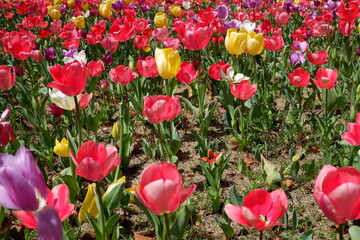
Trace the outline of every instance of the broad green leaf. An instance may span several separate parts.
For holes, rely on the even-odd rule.
[[[281,181],[283,179],[282,175],[277,169],[275,165],[264,157],[264,156],[260,154],[262,163],[262,168],[266,175],[266,182],[269,184],[277,183]]]
[[[355,225],[351,226],[349,229],[349,233],[351,237],[352,240],[360,240],[360,227]]]
[[[235,233],[233,229],[230,225],[228,225],[226,221],[225,221],[217,215],[214,216],[216,221],[219,225],[220,227],[223,231],[226,236],[227,239],[230,239],[234,234]]]

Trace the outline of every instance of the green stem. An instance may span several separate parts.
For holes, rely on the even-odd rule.
[[[122,105],[123,104],[121,101],[119,109],[119,120],[120,124],[119,125],[120,134],[118,142],[119,150],[119,154],[121,158],[123,155],[123,125],[124,127],[123,120]],[[119,165],[118,167],[117,165],[114,181],[115,181],[120,177],[121,173],[121,165]],[[122,158],[121,160],[123,160]]]
[[[325,89],[325,115],[326,125],[328,122],[328,108],[327,110],[328,102],[328,89]]]
[[[165,238],[166,240],[170,240],[170,226],[168,217],[168,213],[165,213],[164,215],[165,221],[165,225],[166,233]]]
[[[344,227],[345,223],[343,223],[339,225],[339,230],[338,228],[339,234],[339,240],[343,240],[344,238],[343,234],[344,236]]]
[[[96,185],[95,184],[94,189],[95,199],[96,201],[99,214],[99,216],[98,214],[101,230],[101,240],[106,240],[108,239],[107,236],[105,224],[106,223],[103,206],[100,190],[98,186]]]
[[[76,108],[76,120],[78,128],[78,146],[80,147],[82,143],[82,132],[80,118],[80,105],[77,99],[77,96],[74,96],[74,100]]]
[[[260,233],[259,240],[262,240],[263,238],[263,231],[260,231]]]

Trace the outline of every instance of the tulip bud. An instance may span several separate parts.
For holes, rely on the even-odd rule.
[[[301,159],[301,155],[299,154],[297,154],[292,157],[292,161],[293,163],[297,162]]]
[[[118,122],[115,122],[112,129],[112,136],[115,140],[119,140],[120,136],[120,130]]]
[[[156,14],[154,19],[154,23],[157,28],[168,27],[168,19],[165,13],[159,12],[157,13]]]
[[[220,166],[224,159],[223,154],[224,153],[220,153],[216,158],[216,161],[215,162],[217,166]]]

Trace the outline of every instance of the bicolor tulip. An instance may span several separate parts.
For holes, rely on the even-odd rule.
[[[233,96],[242,100],[246,100],[250,98],[256,93],[257,89],[257,84],[252,84],[252,86],[248,80],[243,80],[238,83],[237,84],[233,83],[230,84],[230,91]]]
[[[227,33],[225,40],[225,46],[227,51],[231,54],[238,55],[242,54],[245,50],[247,46],[247,36],[248,32],[245,30],[240,30],[239,32],[235,29],[229,29],[228,28]]]
[[[55,142],[54,153],[58,155],[59,156],[64,157],[68,157],[70,156],[69,145],[69,144],[66,138],[62,138],[61,142],[59,142],[56,138]]]
[[[320,88],[323,88],[330,89],[334,88],[338,75],[338,70],[334,70],[330,69],[319,68],[316,73],[316,79],[313,80],[316,85]]]
[[[178,72],[180,68],[181,63],[181,59],[178,51],[174,51],[172,48],[168,48],[162,49],[156,48],[155,53],[155,59],[159,74],[163,79],[169,79],[175,77]]]
[[[310,80],[310,73],[309,73],[302,68],[300,67],[298,68],[296,68],[293,73],[287,73],[288,79],[289,77],[290,83],[294,86],[299,87],[303,87],[311,85]]]
[[[40,240],[54,239],[55,240],[61,240],[63,234],[61,222],[58,213],[53,207],[47,205],[47,190],[45,182],[41,172],[35,161],[33,154],[23,146],[21,146],[16,153],[15,156],[7,154],[0,154],[0,195],[1,193],[0,205],[6,208],[33,212],[37,223],[38,223],[37,232]]]
[[[59,90],[64,94],[70,96],[74,96],[79,94],[84,91],[86,84],[86,80],[87,76],[86,71],[86,66],[82,63],[76,60],[75,61],[65,64],[65,66],[61,66],[59,63],[54,66],[49,67],[50,73],[54,81],[48,84],[48,87],[55,88]]]
[[[341,135],[342,139],[346,141],[351,145],[356,146],[360,146],[360,113],[357,113],[356,118],[356,122],[354,123],[347,123],[348,127],[348,131],[344,133]]]
[[[319,66],[328,63],[328,55],[326,51],[327,50],[323,50],[318,52],[312,53],[308,52],[307,55],[309,62],[313,64]]]
[[[208,72],[211,78],[215,80],[222,80],[221,71],[224,73],[226,73],[228,68],[231,67],[231,64],[222,62],[220,62],[216,64],[212,64],[209,69]]]
[[[0,65],[0,89],[7,90],[11,89],[15,84],[16,78],[15,73],[11,71],[10,67],[9,67],[6,65]]]
[[[256,55],[260,54],[263,50],[264,46],[264,38],[262,33],[260,33],[256,34],[255,32],[251,32],[247,34],[247,51],[252,55]]]
[[[157,215],[161,215],[165,213],[171,213],[177,210],[183,202],[189,198],[196,188],[195,183],[186,189],[182,185],[182,181],[181,176],[175,164],[164,162],[152,164],[145,168],[140,177],[140,189],[133,187],[138,198],[146,208]]]
[[[153,78],[159,75],[155,60],[155,58],[151,56],[147,56],[144,60],[138,60],[137,64],[136,65],[137,70],[140,74],[141,75],[148,78]]]
[[[124,65],[119,65],[119,66],[113,69],[111,69],[109,75],[110,75],[110,79],[115,83],[119,83],[123,86],[124,86],[131,82],[133,79],[138,77],[139,75],[135,72],[132,71],[132,69]]]
[[[360,172],[352,167],[348,167],[336,168],[329,165],[325,165],[316,179],[314,197],[320,208],[328,219],[338,224],[348,221],[358,219],[360,218]]]
[[[105,147],[103,143],[98,144],[93,141],[85,141],[80,147],[76,156],[71,151],[71,156],[74,163],[76,167],[75,173],[80,176],[88,180],[93,181],[99,181],[106,177],[107,175],[119,165],[121,161],[118,154],[117,150],[115,146],[111,146]]]
[[[166,121],[170,121],[177,117],[181,112],[182,111],[182,107],[181,107],[179,98],[176,96],[171,97],[164,95],[154,97],[152,96],[146,96],[144,99],[143,111],[142,114],[147,117],[149,121],[155,124]]]
[[[7,106],[5,110],[1,115],[0,122],[0,145],[3,147],[5,147],[8,143],[10,140],[13,144],[14,140],[14,134],[12,126],[10,122],[6,122],[4,121],[6,117],[10,114],[10,106]]]
[[[157,12],[154,19],[154,23],[157,28],[168,27],[168,19],[165,13],[161,12]]]
[[[198,75],[198,71],[195,70],[193,65],[189,62],[187,61],[182,63],[179,71],[177,75],[176,76],[177,81],[184,84],[189,84],[193,82],[196,78]]]
[[[262,189],[258,189],[250,192],[244,199],[244,206],[238,206],[230,204],[227,204],[224,209],[229,218],[234,221],[240,224],[247,226],[255,227],[259,231],[263,231],[278,225],[282,225],[282,223],[278,221],[285,213],[288,206],[287,199],[285,193],[281,188],[270,193]]]
[[[68,96],[64,94],[60,91],[56,89],[52,89],[54,90],[49,90],[49,92],[50,100],[57,106],[63,109],[71,111],[71,110],[75,109],[75,106],[74,97]],[[77,95],[77,100],[79,103],[81,109],[85,108],[90,102],[92,98],[92,94],[86,93],[82,94]]]

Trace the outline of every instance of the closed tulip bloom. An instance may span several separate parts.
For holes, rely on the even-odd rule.
[[[176,76],[178,82],[185,84],[189,84],[193,82],[196,78],[198,75],[198,71],[195,70],[193,65],[189,62],[183,62],[177,75]]]
[[[167,28],[165,27],[161,27],[163,28],[155,28],[152,33],[152,36],[156,41],[161,43],[162,42],[169,38],[169,32]]]
[[[211,78],[215,80],[222,80],[221,71],[224,73],[226,73],[228,68],[231,67],[231,64],[226,63],[222,62],[220,62],[216,64],[212,64],[209,69],[208,72]]]
[[[49,6],[48,9],[48,13],[50,17],[54,20],[59,20],[61,16],[60,7],[59,5],[54,5],[56,6],[52,5],[54,6]]]
[[[194,184],[185,189],[182,185],[182,181],[181,176],[175,164],[164,162],[160,162],[151,165],[145,168],[140,177],[140,189],[133,187],[137,196],[146,208],[157,215],[161,215],[165,213],[171,213],[177,210],[183,202],[189,198],[191,194],[195,191],[196,185]]]
[[[101,4],[100,4],[99,8],[99,12],[101,17],[108,18],[111,14],[111,4],[110,2],[106,2]]]
[[[316,73],[316,79],[313,80],[316,85],[320,88],[323,88],[330,89],[334,88],[338,75],[338,70],[334,70],[330,69],[319,68]]]
[[[49,92],[50,100],[57,106],[63,109],[71,111],[71,110],[75,109],[75,106],[74,97],[65,95],[60,91],[56,89],[52,89],[54,90],[49,90]],[[81,94],[77,95],[77,99],[79,103],[81,109],[85,108],[90,102],[92,98],[92,94],[84,93],[85,94]]]
[[[154,19],[154,23],[157,28],[168,27],[168,19],[165,13],[161,12],[157,12]]]
[[[106,176],[120,164],[120,159],[116,147],[112,146],[105,147],[102,143],[98,144],[93,141],[85,141],[80,147],[76,157],[71,151],[71,156],[76,167],[75,173],[80,176],[88,180],[93,181],[99,181],[106,177]]]
[[[110,73],[110,79],[115,83],[119,83],[123,86],[124,86],[129,83],[135,78],[139,76],[137,73],[132,71],[132,69],[124,65],[120,65],[114,69],[111,69],[109,75]]]
[[[0,120],[0,145],[3,147],[5,147],[8,143],[10,140],[13,144],[14,140],[14,134],[12,126],[10,122],[5,122],[5,118],[10,114],[10,106],[7,106],[5,110],[1,115]]]
[[[85,197],[84,202],[83,202],[79,211],[79,215],[78,218],[80,222],[87,220],[87,218],[85,212],[89,213],[90,214],[94,217],[97,218],[98,214],[98,210],[96,206],[95,196],[94,191],[96,187],[96,183],[93,183],[89,185],[88,190]]]
[[[169,79],[175,77],[178,72],[180,68],[181,63],[181,59],[178,51],[174,51],[172,48],[168,48],[162,49],[156,48],[155,53],[155,59],[159,74],[163,79]]]
[[[143,60],[138,60],[137,64],[136,65],[137,70],[140,74],[141,75],[148,78],[153,78],[159,75],[155,60],[155,58],[150,56],[148,56]]]
[[[75,26],[79,29],[83,29],[85,26],[85,18],[82,16],[78,16],[80,17],[76,17],[73,21]]]
[[[360,218],[360,172],[352,167],[335,168],[335,167],[329,165],[325,165],[316,179],[314,197],[320,208],[328,219],[338,224],[348,221],[358,219]]]
[[[241,82],[237,84],[231,83],[230,86],[230,91],[234,97],[238,98],[242,100],[246,100],[250,98],[256,93],[257,89],[257,84],[252,84],[252,86],[248,80],[242,80]]]
[[[360,146],[360,113],[357,113],[356,118],[356,122],[354,123],[347,123],[348,125],[348,131],[344,133],[341,135],[342,139],[346,141],[351,145],[356,146]]]
[[[104,62],[100,59],[97,61],[92,61],[88,63],[86,67],[87,69],[87,75],[93,77],[99,76],[103,71],[105,69]]]
[[[176,5],[173,5],[169,7],[169,11],[173,16],[177,17],[181,17],[182,13],[182,10],[180,6]]]
[[[278,26],[285,26],[289,21],[290,20],[290,16],[288,12],[284,11],[282,12],[277,12],[275,16],[275,21]]]
[[[224,209],[229,218],[234,221],[240,224],[247,226],[255,227],[259,231],[263,231],[275,226],[280,225],[284,225],[278,221],[285,213],[288,205],[287,199],[285,193],[281,188],[270,193],[266,191],[261,189],[257,189],[250,192],[244,199],[244,206],[238,206],[230,204],[227,204]]]
[[[55,142],[54,153],[58,155],[59,156],[64,157],[68,157],[70,156],[69,145],[69,144],[66,138],[62,138],[61,142],[59,142],[56,138]]]
[[[64,94],[70,96],[74,96],[79,94],[84,91],[86,84],[86,79],[87,75],[86,72],[86,68],[83,64],[76,60],[75,61],[68,63],[63,66],[57,64],[54,66],[49,67],[49,71],[54,81],[48,84],[48,87],[55,88],[59,90]]]
[[[193,24],[189,23],[185,23],[181,21],[179,21],[174,24],[174,30],[178,32],[178,37],[186,49],[193,50],[199,50],[205,48],[208,44],[211,38],[213,31],[212,27],[204,23],[199,23]]]
[[[101,42],[101,45],[103,48],[111,53],[113,53],[118,49],[119,43],[113,36],[109,35],[108,35],[106,36],[105,36]]]
[[[15,75],[7,65],[0,65],[0,89],[7,90],[11,89],[15,84]]]
[[[246,30],[240,30],[238,33],[236,29],[229,29],[228,28],[227,33],[225,40],[225,45],[226,49],[229,53],[234,55],[238,55],[242,54],[245,50],[247,46],[247,34],[248,34]]]
[[[170,97],[165,95],[162,95],[154,97],[152,96],[148,96],[144,98],[143,112],[141,113],[144,115],[148,118],[149,121],[155,124],[166,121],[170,121],[177,117],[181,112],[182,111],[182,107],[181,107],[179,98],[176,96]]]
[[[254,32],[250,32],[247,36],[247,51],[252,55],[256,55],[260,54],[263,50],[264,46],[264,38],[262,33],[255,34],[257,33]]]
[[[289,77],[290,82],[293,86],[302,87],[308,86],[311,85],[310,80],[310,73],[309,73],[302,68],[300,67],[298,68],[296,68],[293,73],[287,73],[288,79]]]
[[[283,36],[272,36],[270,37],[265,35],[264,39],[265,43],[264,44],[264,48],[267,49],[271,51],[280,51],[284,46],[284,41],[282,37]]]
[[[312,53],[308,52],[307,55],[309,62],[313,64],[319,66],[328,63],[328,55],[326,51],[327,50],[323,50],[318,52]]]

